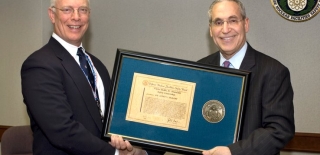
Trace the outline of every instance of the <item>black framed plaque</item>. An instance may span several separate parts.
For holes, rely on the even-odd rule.
[[[247,83],[250,72],[220,67],[215,67],[195,62],[122,49],[118,49],[114,66],[112,78],[112,89],[108,99],[109,107],[107,110],[103,132],[103,138],[109,141],[112,134],[120,135],[125,139],[129,140],[132,145],[153,149],[186,154],[200,154],[204,150],[208,150],[216,146],[225,146],[237,141],[239,136],[241,125],[242,111],[246,94]]]

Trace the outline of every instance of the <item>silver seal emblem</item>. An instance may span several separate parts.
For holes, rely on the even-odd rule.
[[[224,118],[225,114],[225,108],[223,104],[220,101],[216,100],[208,100],[204,105],[202,109],[202,114],[205,120],[211,123],[217,123],[221,121]]]

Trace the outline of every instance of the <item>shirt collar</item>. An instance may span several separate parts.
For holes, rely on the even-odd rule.
[[[232,68],[239,69],[242,62],[244,58],[247,48],[248,44],[247,46],[247,42],[245,42],[244,46],[241,48],[239,52],[238,52],[228,60],[231,64],[230,63],[230,68]],[[223,62],[226,61],[226,60],[221,53],[220,51],[220,66],[223,66]]]
[[[57,35],[58,34],[53,33],[52,36],[54,38],[70,53],[73,57],[77,57],[77,54],[78,48],[81,47],[83,48],[83,51],[85,51],[82,45],[82,42],[79,47],[78,47],[71,44],[67,42]]]

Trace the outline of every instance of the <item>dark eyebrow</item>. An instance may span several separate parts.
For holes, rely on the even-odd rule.
[[[216,21],[223,20],[221,18],[216,18],[212,21]]]
[[[240,19],[235,15],[233,15],[227,18],[228,20],[231,19]],[[212,21],[217,21],[222,20],[224,19],[218,18],[216,18]]]
[[[239,19],[237,16],[233,15],[234,16],[231,16],[227,19]]]

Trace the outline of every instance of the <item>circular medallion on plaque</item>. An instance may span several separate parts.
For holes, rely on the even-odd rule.
[[[204,105],[202,109],[202,114],[205,120],[211,123],[217,123],[221,121],[224,118],[225,114],[225,108],[223,104],[220,101],[216,100],[208,100]]]

